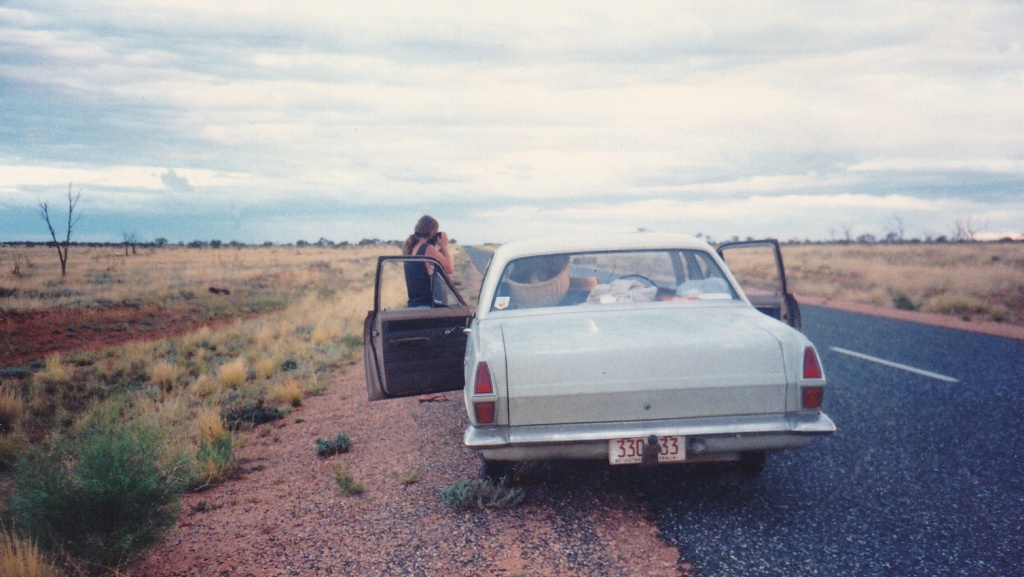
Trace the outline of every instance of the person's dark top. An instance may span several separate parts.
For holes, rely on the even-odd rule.
[[[409,296],[408,307],[431,307],[433,303],[433,292],[431,279],[427,272],[427,268],[423,262],[404,262],[405,272],[405,279]],[[424,256],[428,245],[425,241],[415,253],[419,256]]]

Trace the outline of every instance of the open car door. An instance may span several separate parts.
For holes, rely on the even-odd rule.
[[[387,256],[378,259],[373,310],[369,311],[365,320],[363,337],[365,372],[368,397],[371,401],[458,390],[464,387],[463,363],[467,337],[465,331],[474,315],[437,261],[429,257],[411,256]],[[432,303],[431,307],[410,307],[404,266],[425,266],[432,263],[434,271],[431,277]]]
[[[722,243],[716,250],[727,264],[751,303],[760,311],[790,325],[799,330],[801,326],[799,306],[793,295],[788,291],[780,244],[776,239]]]

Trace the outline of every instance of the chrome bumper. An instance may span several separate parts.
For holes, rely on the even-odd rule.
[[[611,423],[592,423],[514,427],[468,428],[463,436],[466,447],[479,450],[490,460],[583,459],[608,458],[608,440],[620,438],[645,438],[651,436],[686,436],[688,460],[716,460],[736,458],[740,452],[789,449],[808,445],[814,436],[830,434],[836,432],[836,425],[825,413],[758,416],[749,416]]]

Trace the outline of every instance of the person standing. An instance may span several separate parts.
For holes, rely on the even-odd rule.
[[[449,251],[449,241],[446,233],[439,230],[439,221],[428,215],[423,215],[416,224],[413,234],[408,237],[403,246],[403,255],[427,256],[436,260],[447,274],[454,274],[454,263]],[[408,307],[431,307],[433,302],[432,278],[435,265],[431,262],[421,263],[408,261],[405,265],[405,278],[409,298]]]

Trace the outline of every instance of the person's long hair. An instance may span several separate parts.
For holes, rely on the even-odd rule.
[[[439,229],[439,224],[437,220],[427,214],[420,218],[415,227],[414,232],[405,242],[403,248],[403,254],[408,255],[412,254],[412,250],[421,239],[428,239],[437,233]]]

